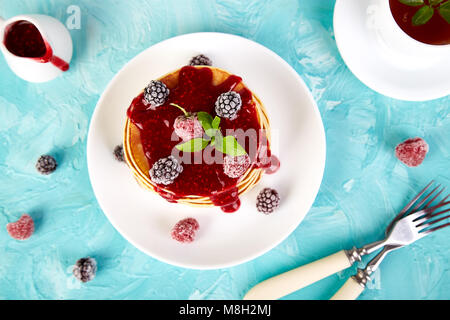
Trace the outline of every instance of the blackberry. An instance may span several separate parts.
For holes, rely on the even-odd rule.
[[[149,84],[144,90],[144,101],[154,107],[157,107],[163,105],[166,101],[170,93],[170,91],[164,83],[160,81],[156,80],[152,80]]]
[[[202,54],[201,54],[194,57],[190,60],[190,66],[212,66],[212,60],[206,56]]]
[[[77,261],[76,264],[73,269],[73,275],[79,280],[85,283],[86,282],[93,280],[96,274],[97,270],[97,264],[95,259],[88,257],[86,258],[82,258]]]
[[[42,155],[37,161],[36,165],[35,166],[38,172],[44,175],[48,175],[55,171],[57,167],[57,164],[56,159],[49,155]]]
[[[124,155],[123,145],[117,145],[114,150],[113,153],[114,156],[116,160],[120,162],[125,162]]]
[[[241,109],[242,105],[242,100],[239,94],[233,91],[232,91],[221,94],[215,104],[215,111],[218,116],[232,120],[237,117],[237,112]]]
[[[256,204],[258,211],[264,213],[264,214],[268,214],[272,213],[275,209],[279,207],[280,203],[280,197],[277,191],[273,189],[267,188],[266,188],[261,191],[257,197],[257,204]]]
[[[154,183],[159,184],[168,185],[174,182],[174,181],[179,175],[183,171],[183,167],[181,165],[175,157],[171,155],[170,157],[160,159],[154,163],[153,167],[151,168],[149,172],[151,179]]]

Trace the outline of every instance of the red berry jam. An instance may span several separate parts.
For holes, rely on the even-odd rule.
[[[53,51],[50,45],[45,40],[36,26],[28,21],[20,20],[8,26],[5,31],[4,45],[11,53],[19,57],[30,58],[39,62],[44,63],[50,62],[52,64],[63,71],[67,71],[69,68],[69,64],[65,61],[58,57],[53,55]]]
[[[174,121],[182,114],[180,110],[169,104],[174,103],[184,108],[187,112],[192,113],[203,111],[215,116],[215,102],[220,94],[233,90],[243,80],[239,77],[232,75],[220,85],[213,85],[213,71],[208,68],[198,68],[187,66],[180,69],[178,85],[174,88],[170,88],[170,94],[165,104],[155,108],[151,108],[143,102],[143,93],[134,99],[128,111],[128,118],[139,128],[142,145],[150,167],[159,159],[169,156],[176,145],[183,141],[175,135],[174,140]],[[227,212],[236,211],[239,207],[240,203],[236,186],[240,178],[231,178],[225,174],[222,161],[210,163],[206,163],[201,155],[209,154],[212,158],[223,155],[213,147],[208,146],[202,152],[190,153],[179,152],[181,159],[192,159],[189,163],[182,161],[183,171],[173,183],[163,187],[175,195],[167,197],[167,193],[163,193],[164,198],[174,201],[179,197],[190,195],[210,197],[212,202]],[[256,146],[256,150],[260,150],[263,139],[258,136],[261,128],[252,94],[249,90],[244,88],[238,92],[242,100],[242,107],[234,120],[222,118],[220,124],[222,134],[227,135],[226,130],[254,130],[257,134],[254,141],[248,141],[243,146],[251,156],[250,148]],[[252,162],[254,167],[258,167],[255,154]],[[199,157],[201,161],[196,161]]]
[[[22,57],[35,58],[44,56],[46,54],[47,48],[44,40],[41,34],[34,24],[27,21],[22,20],[16,22],[7,28],[4,43],[6,47],[9,51],[15,55]]]

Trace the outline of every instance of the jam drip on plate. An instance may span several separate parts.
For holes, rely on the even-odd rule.
[[[213,71],[208,68],[197,68],[188,66],[180,69],[177,87],[171,87],[168,80],[166,84],[170,90],[170,96],[164,105],[154,108],[144,102],[143,93],[134,99],[128,111],[128,116],[131,121],[140,131],[141,142],[150,168],[157,160],[173,154],[174,147],[183,141],[174,133],[174,120],[182,114],[180,110],[170,104],[176,104],[184,108],[187,112],[192,113],[203,111],[215,116],[215,103],[220,94],[230,91],[235,91],[240,94],[242,101],[242,107],[236,119],[232,120],[222,118],[220,124],[222,134],[226,135],[227,130],[253,130],[259,134],[261,128],[252,94],[248,89],[235,90],[242,80],[240,77],[232,75],[219,85],[213,85]],[[224,173],[222,161],[215,161],[206,163],[205,158],[216,159],[224,156],[212,146],[208,146],[202,151],[191,153],[186,153],[177,150],[177,154],[182,161],[183,170],[175,181],[168,185],[158,187],[157,192],[170,201],[174,202],[181,197],[191,195],[209,197],[214,204],[220,207],[226,212],[234,212],[240,207],[237,185],[240,178],[231,178]],[[256,136],[256,141],[247,141],[244,147],[249,154],[252,143],[260,150],[261,139]],[[262,167],[257,160],[252,162],[254,167]]]

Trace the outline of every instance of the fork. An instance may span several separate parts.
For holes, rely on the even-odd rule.
[[[438,218],[435,218],[450,211],[450,208],[433,214],[433,212],[449,203],[444,201],[449,197],[447,196],[444,200],[434,207],[424,209],[406,216],[397,222],[386,241],[389,245],[384,246],[383,250],[369,262],[364,270],[358,269],[357,274],[351,277],[330,300],[354,300],[362,293],[366,286],[366,282],[370,281],[370,276],[379,266],[389,252],[410,244],[436,231],[444,228],[450,225],[450,223],[446,223],[433,227],[433,225],[450,218],[450,215]]]
[[[449,211],[450,209],[434,214],[436,210],[450,204],[447,200],[449,196],[440,201],[437,205],[431,206],[434,201],[441,195],[445,188],[440,189],[440,184],[421,199],[427,191],[433,185],[434,181],[432,181],[421,191],[395,216],[386,229],[384,240],[374,242],[359,248],[354,247],[350,250],[342,250],[329,256],[271,278],[256,285],[245,295],[244,300],[269,300],[278,299],[293,292],[305,287],[330,275],[350,267],[357,261],[361,261],[362,256],[370,254],[383,247],[383,249],[369,264],[365,270],[359,270],[357,275],[350,279],[332,299],[356,298],[364,289],[365,284],[384,258],[391,251],[403,247],[407,243],[399,240],[399,235],[408,224],[406,219],[417,213],[414,217],[420,220],[420,226],[430,225],[445,220],[449,216],[431,221],[427,220]],[[428,230],[420,229],[420,234],[414,241],[432,232],[450,225],[445,224]]]

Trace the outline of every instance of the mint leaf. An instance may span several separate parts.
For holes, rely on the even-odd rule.
[[[247,153],[243,147],[238,143],[234,136],[227,136],[222,139],[217,137],[216,138],[215,148],[221,152],[232,156],[239,156],[246,155]]]
[[[217,116],[216,116],[212,122],[212,128],[217,129],[219,129],[219,127],[221,119]]]
[[[193,139],[188,141],[184,143],[176,145],[175,147],[179,150],[185,152],[195,152],[203,150],[209,144],[209,140],[208,140],[201,138],[195,138]]]
[[[429,1],[431,6],[434,6],[442,2],[443,1],[445,0],[431,0]]]
[[[220,130],[216,130],[216,131],[215,135],[211,138],[211,144],[213,147],[214,145],[216,149],[222,152],[223,140],[223,136]]]
[[[400,0],[398,1],[406,5],[411,6],[417,6],[424,5],[425,3],[425,1],[423,0]]]
[[[403,4],[410,6],[419,6],[424,4],[424,0],[399,0],[399,2],[401,2]]]
[[[447,2],[441,5],[438,9],[438,11],[442,18],[445,20],[450,24],[450,1]]]
[[[216,135],[216,132],[219,130],[212,128],[209,129],[204,131],[206,132],[205,133],[210,137],[212,137]]]
[[[415,26],[419,26],[424,24],[428,22],[432,17],[434,13],[434,9],[432,7],[428,6],[424,6],[417,11],[412,18],[412,24]]]
[[[197,115],[197,117],[206,133],[208,134],[208,130],[212,129],[212,123],[213,119],[211,115],[209,113],[205,112],[198,112]]]

